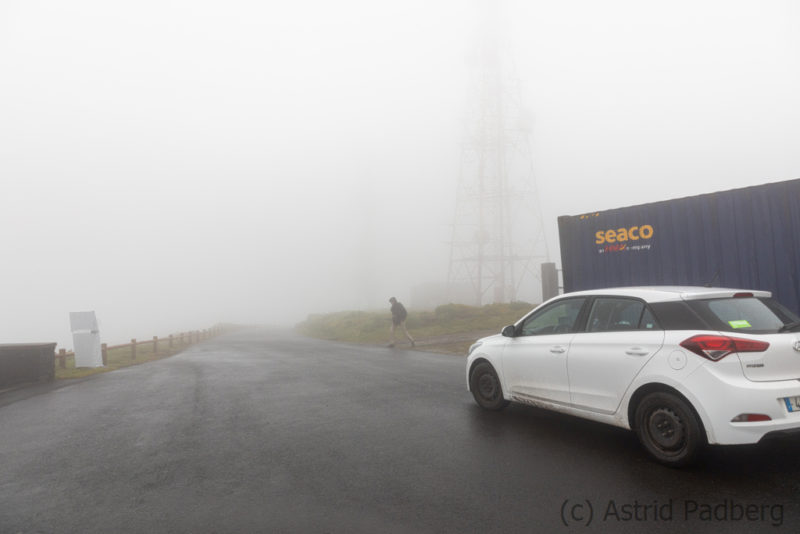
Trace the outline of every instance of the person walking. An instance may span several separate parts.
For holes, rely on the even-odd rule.
[[[406,337],[410,342],[411,346],[415,347],[415,342],[407,330],[405,323],[407,316],[407,312],[404,306],[395,297],[391,297],[389,301],[391,304],[392,322],[391,331],[391,341],[387,347],[394,347],[396,339],[395,334],[395,330],[401,326]]]

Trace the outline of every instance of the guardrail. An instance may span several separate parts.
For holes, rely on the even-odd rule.
[[[152,339],[144,340],[131,339],[130,343],[109,346],[105,343],[101,344],[103,366],[108,364],[108,350],[130,349],[130,360],[136,360],[137,354],[137,346],[152,346],[152,353],[159,353],[159,347],[166,348],[166,352],[177,352],[186,348],[190,345],[218,336],[229,329],[223,326],[216,326],[209,329],[183,332],[160,338],[156,335]],[[55,356],[58,366],[62,369],[66,368],[66,358],[74,356],[74,351],[67,351],[61,348]]]

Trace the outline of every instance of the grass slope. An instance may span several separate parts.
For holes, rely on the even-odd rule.
[[[491,304],[478,307],[456,304],[439,305],[434,311],[409,311],[406,326],[414,338],[421,339],[451,334],[479,332],[490,330],[496,330],[513,323],[534,307],[530,304],[523,301],[504,304]],[[310,337],[329,340],[370,344],[387,342],[390,336],[391,314],[387,311],[347,311],[325,314],[310,315],[307,320],[297,325],[298,332]],[[397,339],[403,338],[401,333]]]
[[[142,344],[136,347],[136,359],[131,357],[131,347],[108,349],[107,365],[103,367],[91,368],[83,367],[75,368],[74,355],[66,356],[66,367],[61,369],[56,362],[55,375],[56,379],[73,378],[80,378],[91,375],[111,371],[125,367],[144,363],[168,357],[179,352],[188,346],[167,348],[167,342],[161,341],[157,354],[153,352],[152,344]]]

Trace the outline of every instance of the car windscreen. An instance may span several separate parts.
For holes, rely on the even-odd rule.
[[[708,322],[712,328],[724,331],[752,333],[767,333],[776,332],[786,324],[800,320],[795,314],[771,298],[743,297],[695,300],[688,301],[687,304],[699,315]]]

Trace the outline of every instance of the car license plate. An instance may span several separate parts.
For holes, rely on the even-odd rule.
[[[793,397],[787,397],[783,399],[787,408],[788,412],[800,412],[800,396],[795,396]]]

